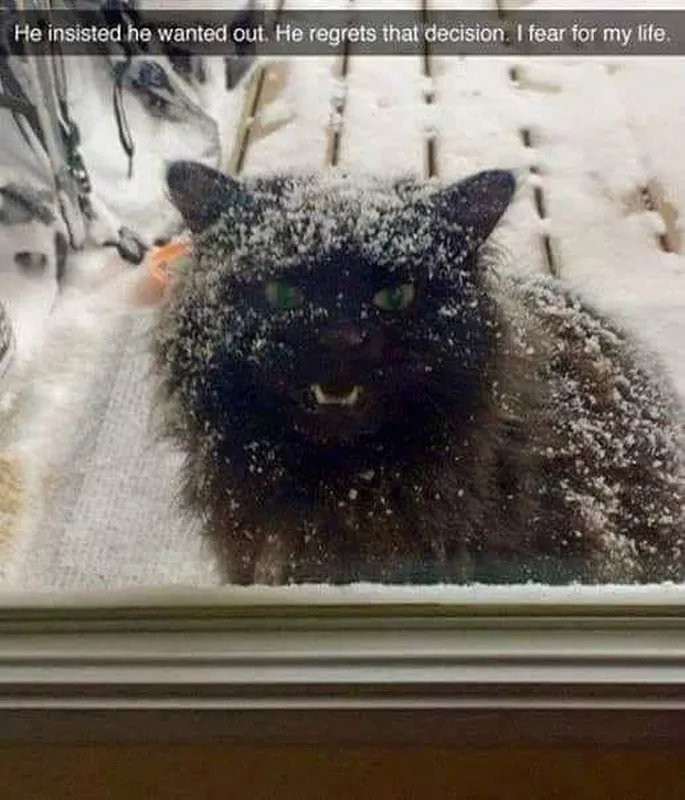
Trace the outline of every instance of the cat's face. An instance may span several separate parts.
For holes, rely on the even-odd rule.
[[[509,202],[514,184],[508,172],[484,173],[447,191],[409,185],[397,187],[356,186],[346,182],[267,180],[245,188],[202,166],[182,163],[170,169],[169,184],[173,198],[194,234],[195,272],[177,287],[174,312],[185,341],[166,351],[197,414],[219,427],[257,419],[275,432],[324,443],[357,440],[391,424],[397,433],[414,422],[416,408],[439,407],[446,391],[467,401],[477,389],[490,338],[485,295],[477,278],[476,253]]]
[[[402,409],[417,401],[429,369],[426,363],[425,323],[427,308],[425,268],[420,264],[399,270],[373,259],[352,241],[325,252],[302,253],[298,264],[266,279],[244,285],[233,296],[244,294],[240,314],[255,321],[241,338],[239,349],[250,353],[251,374],[258,392],[281,406],[294,430],[309,439],[347,439],[376,431],[388,419],[400,420]]]

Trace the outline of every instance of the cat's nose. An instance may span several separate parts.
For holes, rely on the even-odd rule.
[[[353,349],[361,346],[365,342],[366,338],[364,332],[355,324],[351,322],[341,322],[330,326],[323,331],[320,336],[320,342],[325,346],[333,350],[338,351]]]

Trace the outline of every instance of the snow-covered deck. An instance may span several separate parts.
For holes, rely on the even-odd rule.
[[[260,64],[240,89],[228,95],[209,82],[207,103],[220,121],[227,171],[248,174],[340,168],[353,172],[434,177],[447,182],[483,168],[514,168],[520,182],[517,198],[499,232],[508,268],[552,272],[628,324],[664,362],[685,399],[685,261],[680,220],[685,213],[685,106],[681,89],[685,73],[684,58],[590,59],[404,56],[400,58],[356,55],[353,47],[342,57],[292,59]],[[104,251],[74,257],[72,287],[62,295],[52,315],[34,336],[31,301],[14,300],[22,319],[18,373],[2,399],[0,463],[0,584],[7,589],[49,589],[118,588],[170,583],[209,587],[218,584],[218,575],[193,523],[179,518],[173,503],[178,458],[155,442],[149,422],[151,395],[146,334],[155,312],[135,304],[141,275]],[[134,180],[126,181],[127,161],[118,150],[108,91],[97,88],[105,73],[77,58],[69,68],[75,108],[96,190],[125,222],[153,236],[170,214],[160,183],[164,158],[191,157],[199,146],[182,126],[161,129],[130,96],[126,101],[137,146]],[[403,0],[392,5],[420,9],[420,0]]]

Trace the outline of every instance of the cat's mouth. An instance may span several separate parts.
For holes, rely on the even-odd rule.
[[[310,386],[310,390],[317,405],[336,405],[348,407],[354,406],[358,401],[362,393],[362,388],[359,384],[350,385],[323,385],[319,383],[315,383]]]
[[[350,441],[374,432],[381,421],[380,412],[372,386],[357,383],[352,375],[340,375],[326,378],[322,381],[305,384],[300,391],[293,418],[296,430],[305,438],[318,443]]]

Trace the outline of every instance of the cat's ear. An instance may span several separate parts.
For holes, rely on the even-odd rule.
[[[217,170],[197,162],[189,161],[174,161],[167,167],[166,182],[171,200],[181,214],[192,233],[199,233],[213,223],[227,208],[245,204],[245,191],[237,182]]]
[[[516,184],[514,176],[511,172],[503,170],[490,170],[478,173],[446,188],[436,194],[433,199],[441,221],[451,221],[466,233],[469,240],[470,250],[475,251],[489,236],[508,207],[515,192]]]

